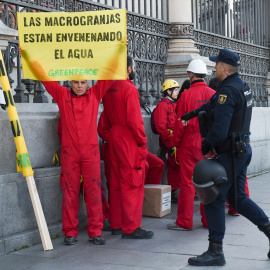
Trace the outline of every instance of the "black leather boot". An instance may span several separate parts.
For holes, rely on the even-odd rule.
[[[270,221],[269,221],[262,226],[257,227],[263,232],[264,232],[264,234],[268,237],[269,241],[269,246],[268,257],[270,260]]]
[[[221,266],[225,265],[226,261],[225,260],[223,251],[222,246],[222,240],[218,239],[209,239],[209,246],[208,250],[201,255],[196,257],[189,258],[188,262],[190,265],[201,266]]]

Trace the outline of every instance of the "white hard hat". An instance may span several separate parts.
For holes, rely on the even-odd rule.
[[[206,76],[207,72],[207,68],[205,63],[200,59],[195,59],[191,61],[188,66],[187,71],[190,72],[191,72],[195,74],[205,74]]]

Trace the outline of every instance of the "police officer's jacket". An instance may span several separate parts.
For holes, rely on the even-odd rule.
[[[205,138],[209,143],[217,149],[224,149],[225,144],[230,145],[228,142],[234,132],[236,135],[236,139],[240,137],[243,138],[248,136],[249,132],[252,110],[252,94],[250,88],[242,80],[236,72],[222,81],[218,91],[211,99],[209,103],[202,106],[200,110],[206,110],[211,121],[210,125],[210,129]]]

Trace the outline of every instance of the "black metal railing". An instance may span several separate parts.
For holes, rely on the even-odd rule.
[[[206,56],[218,54],[220,48],[227,48],[239,54],[241,59],[240,74],[243,79],[248,83],[253,91],[254,97],[254,105],[258,107],[263,107],[268,106],[268,94],[266,86],[267,75],[269,69],[270,51],[268,45],[268,21],[266,18],[268,9],[270,8],[270,1],[264,0],[192,0],[193,19],[194,29],[191,31],[194,36],[195,45],[199,50],[201,56]]]
[[[252,44],[256,44],[262,46],[268,46],[268,22],[269,0],[192,0],[192,17],[195,28],[201,30],[217,34],[247,42]]]
[[[254,106],[259,107],[264,107],[268,106],[268,95],[266,85],[266,81],[269,68],[270,51],[269,48],[251,44],[219,35],[213,34],[205,31],[201,31],[194,29],[194,35],[195,45],[199,50],[201,55],[208,57],[211,55],[217,55],[220,49],[227,48],[239,54],[241,63],[239,72],[244,81],[250,86],[253,92],[254,98]]]
[[[142,102],[148,104],[153,103],[157,103],[160,98],[160,89],[165,77],[165,66],[167,58],[168,46],[168,33],[169,29],[168,16],[168,0],[102,0],[93,1],[87,0],[52,0],[48,1],[36,0],[23,0],[19,1],[13,0],[0,2],[0,18],[9,28],[17,29],[17,21],[16,12],[40,12],[63,11],[73,12],[86,11],[90,11],[119,8],[127,8],[128,54],[135,58],[137,75],[134,82],[139,90]],[[28,98],[33,94],[33,102],[48,103],[43,87],[40,83],[25,79],[21,80],[20,68],[17,68],[16,80],[9,77],[12,89],[16,83],[14,90],[16,93],[14,97],[16,102],[28,102],[32,99]],[[20,67],[20,63],[18,52],[18,40],[10,40],[8,48],[5,53],[5,61],[9,68],[9,74],[11,74],[15,66]]]

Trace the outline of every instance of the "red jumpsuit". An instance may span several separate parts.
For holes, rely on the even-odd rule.
[[[208,87],[204,81],[200,80],[201,81],[195,81],[188,90],[182,93],[177,107],[177,118],[175,124],[174,134],[173,137],[174,143],[177,148],[177,160],[181,163],[180,170],[181,179],[180,186],[180,192],[178,202],[178,210],[176,224],[181,227],[192,230],[193,224],[194,201],[195,193],[195,189],[192,182],[193,169],[198,161],[204,158],[201,152],[201,144],[202,138],[200,134],[198,121],[197,117],[189,120],[187,126],[183,126],[182,119],[178,120],[182,115],[196,109],[209,100],[215,92],[215,91]],[[202,203],[200,208],[202,216],[202,222],[205,228],[207,227],[207,223]]]
[[[105,168],[105,174],[107,181],[107,187],[109,191],[109,185],[111,176],[111,162],[110,158],[109,145],[107,142],[109,139],[109,132],[106,121],[105,122],[104,112],[102,112],[99,119],[98,126],[98,134],[103,141],[102,146],[102,158],[104,162]],[[160,184],[162,177],[164,165],[164,162],[156,156],[150,152],[147,152],[146,160],[145,165],[145,184]],[[103,216],[109,218],[108,214],[109,205],[105,207],[103,201]]]
[[[107,182],[107,187],[109,191],[109,185],[111,176],[111,164],[109,150],[109,146],[108,142],[109,138],[109,128],[106,122],[106,121],[104,113],[103,111],[100,116],[97,129],[99,137],[103,140],[102,147],[102,158],[104,162],[105,172],[105,174]]]
[[[85,200],[88,220],[87,230],[89,237],[100,236],[103,225],[102,216],[101,191],[100,164],[100,158],[97,134],[97,119],[99,104],[102,97],[113,81],[98,81],[98,83],[87,90],[85,94],[81,96],[74,95],[70,90],[65,87],[61,86],[56,82],[42,82],[49,93],[54,99],[58,105],[61,117],[62,127],[61,168],[60,183],[63,190],[62,216],[63,234],[66,236],[78,236],[78,221],[79,203],[80,181],[81,173],[84,179],[83,184],[86,196]]]
[[[145,184],[160,184],[161,182],[164,166],[164,162],[159,158],[155,155],[148,151],[147,153],[145,167],[145,176],[146,174],[145,180]]]
[[[173,140],[173,134],[169,130],[173,131],[175,123],[176,115],[175,108],[177,103],[173,101],[166,98],[162,98],[158,105],[156,106],[154,120],[156,129],[160,137],[161,144],[165,145],[160,147],[166,152],[170,149],[175,146]],[[175,159],[175,155],[172,156],[168,155],[167,168],[167,176],[168,184],[171,185],[172,190],[179,189],[180,185],[180,168],[179,164],[177,164]]]
[[[144,190],[145,166],[145,161],[147,153],[147,139],[145,133],[143,120],[140,107],[138,90],[131,81],[128,79],[124,81],[114,81],[110,89],[103,98],[104,112],[105,121],[108,123],[109,133],[108,143],[110,147],[111,173],[109,188],[110,208],[110,221],[111,229],[115,229],[122,228],[123,234],[131,233],[141,225]]]
[[[147,153],[145,167],[145,184],[160,184],[161,182],[164,166],[164,162],[159,158],[155,155],[148,151]],[[98,134],[103,141],[104,141],[102,145],[102,158],[105,164],[105,173],[107,181],[107,186],[109,190],[110,173],[110,169],[111,163],[109,157],[109,144],[107,143],[108,139],[109,132],[104,116],[104,112],[102,112],[99,119],[98,126]]]
[[[106,196],[106,191],[102,182],[101,183],[101,188],[102,204],[103,222],[107,219],[109,219],[109,205]],[[60,144],[62,144],[62,128],[61,115],[58,120],[58,132]],[[81,183],[81,187],[80,190],[84,197],[84,201],[86,197],[86,192],[85,194],[83,187],[83,183]]]

